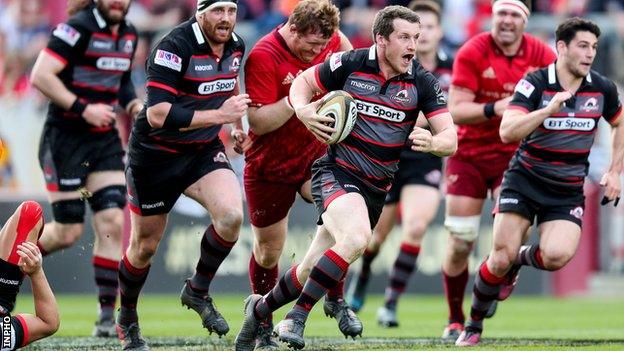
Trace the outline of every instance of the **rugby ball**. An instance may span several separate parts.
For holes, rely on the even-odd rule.
[[[320,116],[325,116],[333,118],[335,122],[327,124],[335,129],[326,143],[330,145],[338,143],[344,140],[349,134],[353,128],[357,118],[357,111],[356,102],[350,94],[341,90],[339,90],[330,92],[323,97],[317,112]]]

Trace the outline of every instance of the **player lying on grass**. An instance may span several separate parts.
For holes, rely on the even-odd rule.
[[[21,204],[5,224],[0,231],[0,328],[2,335],[0,342],[0,351],[16,350],[32,342],[54,334],[59,326],[59,316],[56,301],[42,269],[42,256],[36,244],[43,228],[42,210],[40,205],[33,201],[28,201]],[[23,314],[11,315],[24,275],[28,275],[31,281],[32,291],[34,297],[35,315],[29,314]]]

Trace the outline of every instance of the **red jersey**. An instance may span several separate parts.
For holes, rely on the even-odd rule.
[[[253,143],[251,147],[246,153],[245,177],[292,184],[300,183],[310,178],[310,168],[313,161],[320,157],[325,153],[327,146],[316,139],[306,128],[302,122],[293,114],[286,123],[274,131],[261,135],[256,135],[250,130],[249,135]],[[340,46],[340,36],[336,33],[330,39],[327,46],[312,62],[306,63],[297,58],[289,49],[284,39],[278,32],[279,27],[258,41],[251,51],[245,65],[245,85],[253,106],[260,106],[274,103],[288,95],[292,82],[296,76],[312,66],[321,63],[333,53],[338,51]]]
[[[474,37],[463,45],[459,50],[454,61],[452,80],[452,85],[470,90],[475,94],[475,103],[485,103],[492,102],[512,95],[517,82],[527,73],[546,66],[555,60],[556,56],[552,49],[538,39],[528,34],[524,34],[521,45],[516,55],[511,57],[505,56],[495,43],[491,33],[485,32]],[[455,155],[462,158],[467,158],[485,160],[492,158],[499,158],[501,154],[511,156],[517,148],[518,143],[503,144],[499,135],[500,117],[495,117],[488,121],[476,124],[466,125],[458,125],[458,149]]]

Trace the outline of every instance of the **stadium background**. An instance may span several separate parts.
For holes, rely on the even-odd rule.
[[[52,28],[65,18],[65,0],[0,0],[0,135],[5,149],[0,161],[0,224],[4,222],[20,201],[31,198],[46,203],[42,173],[37,162],[38,143],[47,108],[46,101],[28,82],[28,74],[40,49],[45,46]],[[583,295],[595,300],[604,295],[615,296],[621,307],[624,288],[624,207],[601,207],[597,204],[602,196],[596,183],[609,161],[608,125],[603,124],[590,158],[591,166],[586,189],[587,201],[582,243],[575,258],[564,270],[554,273],[542,273],[532,269],[523,270],[518,293],[561,297]],[[586,16],[597,20],[603,31],[594,68],[622,85],[624,78],[624,1],[592,0],[535,0],[528,30],[553,45],[552,33],[560,19],[575,15]],[[150,293],[176,293],[183,281],[193,270],[199,253],[197,249],[203,232],[209,220],[204,210],[183,197],[173,210],[167,231],[144,291]],[[128,17],[142,33],[132,75],[139,96],[144,96],[144,63],[151,44],[171,28],[193,14],[195,0],[134,0]],[[56,295],[93,292],[91,253],[93,233],[90,226],[86,226],[86,231],[78,245],[46,258],[44,268]],[[451,53],[472,35],[488,28],[491,9],[489,0],[441,0],[443,8],[444,48]],[[239,20],[236,31],[245,39],[248,51],[259,38],[284,20],[297,0],[239,0]],[[426,236],[417,272],[408,285],[408,293],[442,294],[440,271],[446,233],[442,225],[443,206]],[[410,1],[359,0],[345,1],[336,0],[342,11],[341,27],[357,48],[371,45],[370,28],[377,9],[388,4],[405,4]],[[239,242],[219,272],[220,276],[213,285],[216,292],[233,293],[241,297],[249,291],[247,270],[251,247],[251,231],[247,223],[243,228]],[[298,200],[291,213],[289,236],[279,267],[286,267],[303,256],[314,232],[315,212],[313,207]],[[395,258],[400,237],[400,226],[396,228],[373,267],[372,293],[381,293],[385,285],[385,277]],[[471,272],[488,250],[491,237],[490,207],[483,214],[479,244],[471,262]],[[230,149],[229,154],[240,178],[244,160]],[[129,124],[124,116],[119,116],[121,134],[127,133]],[[615,321],[615,326],[624,336],[624,317]],[[46,218],[50,218],[49,206],[45,205]],[[446,312],[440,305],[441,317]]]

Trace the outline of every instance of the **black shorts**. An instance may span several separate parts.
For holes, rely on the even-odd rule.
[[[568,194],[553,191],[550,186],[519,170],[512,169],[505,172],[499,197],[497,201],[495,212],[500,213],[510,212],[519,214],[532,222],[537,218],[538,225],[544,222],[555,220],[567,220],[582,226],[582,220],[585,198],[582,190],[577,193],[572,192]]]
[[[92,132],[81,129],[64,128],[47,123],[44,127],[40,143],[39,156],[39,161],[44,174],[48,191],[74,191],[84,186],[88,175],[95,172],[104,171],[124,171],[124,165],[123,160],[124,152],[120,138],[116,129],[100,133]]]
[[[393,204],[399,202],[402,188],[407,185],[420,185],[433,187],[438,189],[442,178],[442,158],[436,156],[428,153],[419,153],[413,152],[419,156],[412,155],[408,158],[401,157],[398,167],[399,167],[394,179],[391,187],[385,199],[385,204]]]
[[[0,330],[2,333],[2,337],[0,340],[0,351],[12,351],[25,346],[28,337],[25,332],[26,329],[24,320],[20,315],[13,317],[0,306]]]
[[[342,195],[354,192],[360,194],[364,199],[367,206],[371,229],[375,227],[381,214],[384,204],[386,193],[377,191],[365,184],[356,177],[340,168],[334,163],[329,160],[326,155],[313,163],[312,168],[312,178],[311,183],[312,191],[312,195],[318,214],[317,225],[323,224],[321,216],[333,200]]]
[[[218,169],[232,169],[220,138],[210,143],[197,146],[187,147],[179,152],[171,152],[148,149],[130,141],[130,156],[126,170],[126,177],[128,192],[128,198],[131,210],[136,213],[145,216],[168,213],[182,193],[191,185],[207,174]],[[133,159],[132,154],[140,154],[140,159]]]

